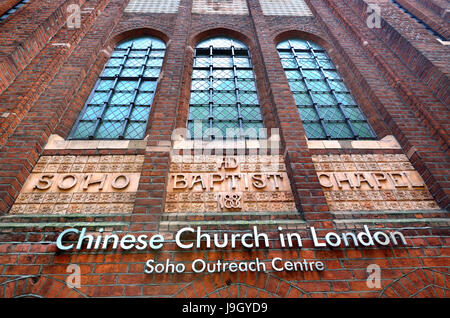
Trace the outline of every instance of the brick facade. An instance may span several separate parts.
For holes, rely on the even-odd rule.
[[[450,184],[449,180],[449,49],[389,1],[343,0],[268,1],[128,0],[32,0],[0,24],[0,298],[26,295],[49,297],[96,297],[119,296],[187,297],[448,297]],[[228,213],[171,215],[164,210],[173,146],[172,135],[173,129],[187,127],[194,46],[212,36],[229,36],[242,42],[249,48],[265,127],[279,129],[283,157],[298,213]],[[142,35],[156,36],[166,43],[167,49],[144,140],[103,143],[93,140],[78,142],[68,140],[68,136],[114,47],[122,40]],[[74,214],[15,214],[10,211],[39,160],[44,156],[105,156],[136,155],[144,157],[132,213]],[[372,143],[364,141],[308,141],[276,47],[279,42],[294,37],[313,41],[324,47],[378,137]],[[423,180],[438,208],[400,211],[393,209],[339,211],[331,208],[318,176],[314,160],[320,155],[404,155]],[[148,259],[188,263],[196,259],[208,261],[243,261],[257,258],[267,262],[276,257],[291,260],[299,259],[322,260],[327,268],[322,272],[296,272],[145,274],[143,268]],[[162,234],[168,241],[161,250],[58,251],[55,244],[58,234],[67,227],[84,227],[93,232],[102,228],[109,233]],[[180,250],[173,241],[175,230],[182,226],[201,227],[212,232],[249,232],[254,225],[270,236],[270,248],[248,249],[240,245],[236,248]],[[401,231],[407,239],[407,246],[315,248],[309,230],[314,226],[321,238],[331,231],[360,231],[364,224],[375,230]],[[398,0],[402,5],[445,37],[449,36],[447,1],[433,0]],[[288,232],[297,231],[304,239],[302,249],[283,248],[276,239],[280,225]],[[366,268],[372,263],[381,267],[382,288],[368,288]],[[81,267],[81,288],[70,289],[65,285],[70,263]],[[380,28],[368,28],[368,4],[378,4],[381,10]],[[66,22],[72,13],[67,9],[72,3],[80,7],[81,19],[80,28],[69,28]],[[0,14],[13,6],[18,1],[2,1]]]

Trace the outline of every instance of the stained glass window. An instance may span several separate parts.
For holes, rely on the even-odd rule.
[[[98,81],[78,119],[72,131],[70,139],[143,139],[145,132],[165,52],[166,45],[161,40],[150,37],[142,37],[128,40],[117,45],[111,57],[100,76]]]
[[[257,93],[251,58],[247,47],[241,42],[229,38],[215,37],[202,42],[196,46],[191,86],[190,106],[188,124],[188,129],[192,138],[199,139],[230,138],[256,138],[263,137],[263,121]]]
[[[277,49],[302,120],[305,128],[308,139],[374,139],[376,136],[362,112],[343,81],[325,50],[320,46],[310,41],[291,39],[279,43]]]
[[[5,12],[5,13],[0,16],[0,22],[2,22],[4,20],[19,9],[21,7],[25,4],[29,2],[31,0],[22,0],[20,1],[10,9]]]

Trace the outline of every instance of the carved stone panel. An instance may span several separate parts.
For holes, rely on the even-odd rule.
[[[366,210],[416,210],[439,209],[421,177],[408,160],[406,156],[402,154],[351,154],[346,155],[313,155],[313,160],[321,186],[324,191],[330,210],[345,210],[349,211]]]
[[[281,156],[201,156],[197,157],[183,156],[174,156],[171,161],[165,208],[165,212],[195,212],[268,211],[275,212],[280,211],[296,211],[295,205],[284,161]]]
[[[98,214],[121,213],[132,213],[141,172],[144,156],[128,155],[106,155],[104,156],[44,156],[40,158],[24,185],[21,192],[10,211],[11,214]]]

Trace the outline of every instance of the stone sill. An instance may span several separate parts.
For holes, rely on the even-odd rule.
[[[308,148],[311,149],[401,149],[401,147],[393,135],[389,135],[380,140],[354,140],[356,141],[348,140],[308,140]]]
[[[147,147],[147,137],[142,140],[67,140],[56,134],[52,134],[49,139],[44,150],[79,150],[102,149],[145,149],[148,151],[166,152],[170,150],[169,142],[153,147]],[[279,149],[279,138],[273,137],[268,140],[221,140],[213,141],[191,140],[181,140],[173,142],[173,150],[224,149],[247,149],[251,150],[264,149]],[[389,135],[380,140],[358,140],[354,141],[348,140],[311,140],[307,141],[309,149],[401,149],[401,147],[393,135]]]
[[[66,140],[60,136],[56,134],[52,134],[49,139],[45,147],[45,150],[79,150],[102,149],[146,149],[147,145],[147,137],[142,140]]]

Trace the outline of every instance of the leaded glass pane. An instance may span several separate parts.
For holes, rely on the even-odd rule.
[[[247,47],[243,43],[227,38],[218,38],[207,39],[196,46],[192,79],[188,128],[192,138],[258,138],[260,132],[257,128],[263,127],[262,117],[259,104],[251,61]],[[255,133],[249,134],[244,132],[243,127],[252,128]]]
[[[119,138],[120,130],[121,132],[122,123],[118,121],[103,121],[95,133],[95,139],[117,139]]]
[[[336,100],[333,95],[333,94],[327,92],[325,93],[320,93],[316,92],[312,94],[315,103],[319,105],[334,105],[336,104]]]
[[[315,59],[299,59],[298,63],[300,63],[301,64],[303,68],[310,68],[314,69],[318,68],[318,65]]]
[[[243,68],[247,68],[251,67],[250,62],[251,61],[247,58],[235,58],[235,65],[238,67]]]
[[[344,122],[341,123],[329,122],[326,126],[330,134],[332,139],[346,139],[351,138],[349,137],[354,135],[350,129],[349,125]]]
[[[136,98],[135,104],[138,105],[149,105],[149,107],[152,103],[154,95],[153,93],[139,93]]]
[[[85,110],[83,115],[82,118],[84,120],[96,120],[99,115],[100,115],[102,108],[101,106],[89,105]]]
[[[119,58],[114,57],[110,59],[106,65],[108,67],[119,67],[121,64],[123,60],[123,57],[117,57]]]
[[[308,139],[326,139],[327,137],[325,130],[323,128],[320,123],[316,122],[304,122],[304,125]]]
[[[79,125],[78,125],[77,129],[74,133],[72,137],[74,138],[72,139],[88,139],[89,137],[93,132],[94,131],[96,122],[94,121],[80,121]]]
[[[115,89],[117,90],[115,91],[132,91],[137,88],[138,81],[128,80],[119,80],[117,84]],[[113,81],[112,81],[113,83],[115,82]]]
[[[304,126],[306,131],[307,137],[309,139],[325,139],[328,137],[327,136],[325,132],[320,123],[314,122],[304,122]]]
[[[192,92],[191,95],[190,103],[193,104],[208,104],[209,102],[209,93],[205,92],[200,92],[196,91],[198,92]]]
[[[281,59],[281,62],[283,66],[285,69],[292,68],[296,68],[298,67],[296,61],[292,59]]]
[[[280,43],[277,47],[280,58],[292,91],[295,102],[309,139],[357,139],[361,138],[372,139],[376,137],[370,126],[342,80],[333,63],[323,48],[315,43],[298,39],[291,39]]]
[[[332,90],[338,91],[347,92],[348,90],[345,85],[343,81],[339,80],[330,80],[329,83]]]
[[[103,116],[103,119],[106,120],[115,120],[120,121],[120,119],[126,117],[126,116],[128,112],[128,107],[126,106],[117,106],[113,107],[108,107],[105,112]]]
[[[307,87],[312,91],[315,92],[325,92],[329,90],[327,86],[327,84],[325,80],[306,80]]]
[[[360,138],[370,138],[370,137],[372,134],[372,130],[368,123],[364,121],[359,121],[361,122],[352,122],[352,126],[356,134],[360,136]]]
[[[215,81],[214,79],[213,88],[214,90],[227,91],[234,91],[235,89],[235,84],[233,80],[225,79],[216,79]],[[206,89],[209,89],[209,83],[206,83],[204,80],[203,82],[204,84],[208,84],[207,85]]]
[[[192,90],[208,90],[209,88],[209,82],[202,80],[192,80],[191,87]]]
[[[318,108],[320,117],[324,119],[326,121],[345,121],[345,117],[343,113],[338,109],[340,108],[333,107],[329,107],[319,106]]]
[[[301,106],[312,105],[313,103],[313,102],[308,93],[294,93],[294,99],[296,103],[297,106]]]
[[[141,91],[145,91],[154,92],[156,91],[157,81],[143,81],[139,89]]]
[[[131,115],[131,120],[134,121],[146,121],[150,114],[150,107],[141,106],[137,106],[133,108]]]
[[[213,66],[216,68],[228,68],[232,67],[233,63],[233,62],[231,57],[214,57],[213,60]]]
[[[100,80],[96,89],[98,91],[106,91],[110,89],[113,86],[114,82],[113,80]]]
[[[257,105],[258,103],[258,97],[256,93],[241,93],[240,96],[240,100],[242,104]]]
[[[355,120],[364,121],[365,119],[358,107],[354,107],[350,106],[348,107],[343,107],[344,111],[346,115],[349,119],[354,121]]]
[[[254,81],[252,80],[238,80],[238,88],[243,91],[255,91],[256,93],[256,86]]]
[[[336,93],[337,100],[344,105],[357,105],[352,96],[348,93]]]
[[[71,139],[143,139],[152,104],[165,51],[165,44],[161,40],[150,37],[142,37],[124,41],[117,45],[110,59],[106,65],[99,79],[97,86],[88,101],[71,134]]]
[[[239,78],[244,79],[254,79],[254,74],[252,70],[239,70],[239,68],[236,72],[236,76]]]
[[[227,93],[229,92],[214,92],[213,97],[213,103],[216,104],[236,104],[236,96],[235,92]]]
[[[303,81],[290,81],[289,84],[293,92],[298,91],[306,91],[307,88],[306,87]]]
[[[119,92],[121,91],[117,92],[111,97],[110,104],[115,105],[125,105],[130,103],[133,99],[133,93],[129,92]]]
[[[259,121],[262,116],[261,112],[260,107],[256,107],[249,106],[245,107],[242,107],[241,110],[242,117],[252,121]]]

